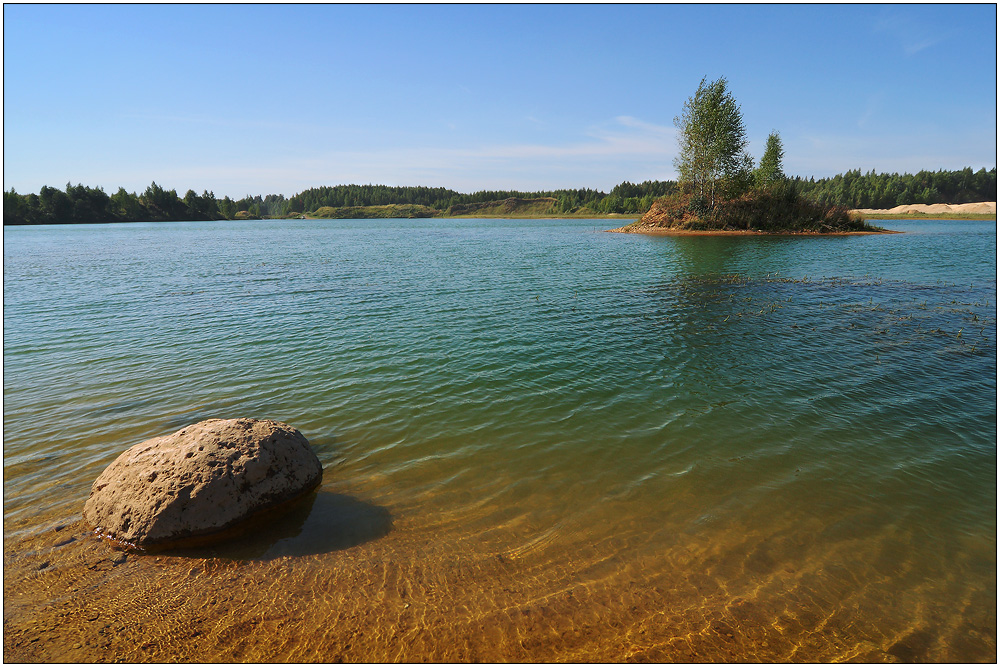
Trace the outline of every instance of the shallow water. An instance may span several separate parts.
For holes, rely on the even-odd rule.
[[[4,656],[6,660],[124,661],[996,661],[996,222],[892,221],[904,234],[855,237],[655,237],[598,233],[607,221],[418,220],[414,221],[283,221],[4,228]],[[79,518],[92,481],[125,447],[203,419],[236,415],[286,420],[309,438],[326,469],[321,489],[285,516],[222,548],[125,557],[95,540]]]

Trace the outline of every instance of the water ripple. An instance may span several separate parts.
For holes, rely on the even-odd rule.
[[[208,417],[253,416],[288,420],[311,438],[326,468],[323,493],[370,517],[392,516],[392,531],[374,530],[343,548],[378,561],[435,563],[426,581],[476,581],[465,604],[507,575],[450,579],[456,556],[517,569],[522,601],[490,588],[498,609],[543,608],[573,591],[624,609],[673,610],[671,642],[727,635],[713,626],[755,600],[765,621],[743,626],[777,648],[771,654],[748,644],[736,658],[772,661],[903,655],[922,660],[977,659],[995,649],[995,606],[969,603],[995,591],[996,469],[996,229],[976,223],[956,223],[948,234],[914,223],[911,235],[833,239],[654,238],[593,234],[591,223],[449,222],[290,222],[50,229],[4,229],[4,525],[19,539],[42,534],[53,521],[75,521],[93,479],[124,447]],[[322,557],[319,520],[303,522],[299,567],[287,576],[320,582],[333,564]],[[628,611],[612,617],[634,634],[660,626]],[[935,604],[947,604],[960,619],[944,626],[923,613]],[[966,623],[994,631],[950,651]],[[552,617],[585,620],[596,607],[560,608]],[[922,643],[907,638],[914,627],[938,639]],[[657,589],[687,602],[668,605]],[[479,617],[467,609],[454,626]]]

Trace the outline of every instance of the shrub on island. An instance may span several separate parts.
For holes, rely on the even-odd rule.
[[[768,233],[837,233],[882,231],[865,222],[863,217],[840,206],[818,204],[803,197],[797,191],[793,182],[781,181],[766,187],[755,188],[735,197],[717,199],[713,207],[704,196],[688,193],[679,193],[656,200],[648,212],[628,229],[632,231],[656,230],[697,231],[752,231]]]

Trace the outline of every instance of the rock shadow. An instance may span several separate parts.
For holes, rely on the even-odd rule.
[[[250,520],[242,529],[238,535],[224,541],[205,546],[164,550],[163,554],[197,558],[219,558],[237,560],[270,560],[286,556],[293,557],[326,553],[350,548],[386,536],[392,529],[392,515],[388,510],[348,495],[319,491],[297,501],[284,512]]]

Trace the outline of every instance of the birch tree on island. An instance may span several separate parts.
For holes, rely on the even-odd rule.
[[[745,151],[747,143],[740,107],[727,89],[727,80],[723,77],[710,83],[703,77],[695,94],[685,102],[680,116],[674,118],[674,125],[680,130],[679,141],[679,153],[674,163],[679,172],[679,181],[707,200],[709,207],[714,207],[716,195],[722,181],[729,179],[738,179],[746,174],[749,157]]]
[[[756,174],[757,186],[766,187],[774,183],[784,181],[786,177],[783,172],[782,161],[784,154],[781,140],[777,131],[772,131],[767,140],[766,147]]]

